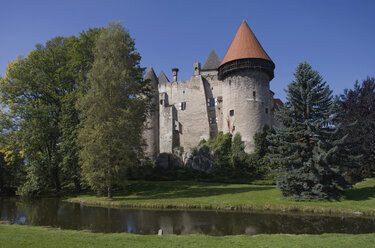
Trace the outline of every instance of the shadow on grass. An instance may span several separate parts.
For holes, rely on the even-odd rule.
[[[119,192],[115,194],[113,194],[117,197],[112,200],[116,201],[127,200],[139,200],[162,199],[182,198],[189,197],[202,197],[218,195],[229,194],[243,193],[253,191],[257,191],[270,190],[275,188],[272,186],[242,186],[236,187],[232,185],[227,187],[227,185],[223,184],[206,184],[187,182],[176,181],[174,182],[167,182],[151,183],[147,182],[143,183],[136,183],[128,185],[127,189],[123,192]]]
[[[363,188],[355,188],[346,190],[345,194],[347,200],[356,200],[354,201],[368,200],[371,198],[375,198],[375,187],[365,187]]]

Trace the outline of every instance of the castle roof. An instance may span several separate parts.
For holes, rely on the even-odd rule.
[[[213,50],[210,53],[202,69],[203,70],[217,70],[220,65],[220,60],[217,55],[213,48]]]
[[[160,72],[160,73],[158,77],[159,82],[160,84],[164,83],[168,83],[170,82],[167,77],[164,73],[165,72]]]
[[[149,79],[152,83],[157,84],[158,84],[158,80],[155,73],[153,69],[153,67],[150,67],[145,77],[145,79]]]
[[[222,65],[226,63],[234,60],[250,58],[256,58],[263,59],[273,62],[264,50],[246,22],[247,21],[243,21],[240,26],[224,57],[220,65]]]

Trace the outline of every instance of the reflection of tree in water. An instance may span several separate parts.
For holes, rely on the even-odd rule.
[[[30,201],[18,201],[14,199],[0,199],[0,209],[1,219],[13,222],[21,221],[22,217],[27,217],[26,224],[59,227],[66,229],[88,229],[94,232],[128,232],[142,234],[157,234],[159,228],[163,229],[164,234],[192,234],[196,233],[212,235],[233,235],[244,234],[251,235],[263,233],[284,233],[297,234],[308,233],[313,234],[334,232],[339,233],[364,233],[375,232],[375,220],[363,218],[348,218],[302,215],[255,213],[200,211],[139,210],[105,208],[84,206],[80,204],[64,202],[53,199],[41,199]]]
[[[17,203],[15,199],[4,199],[0,198],[0,217],[2,221],[8,221],[12,223],[16,223],[19,218],[22,217],[22,213],[20,213],[17,211],[16,204]]]
[[[26,224],[35,225],[45,225],[57,227],[58,225],[58,216],[57,212],[59,207],[59,200],[54,198],[50,199],[26,199],[18,201],[16,205],[18,211],[24,212],[27,217]]]

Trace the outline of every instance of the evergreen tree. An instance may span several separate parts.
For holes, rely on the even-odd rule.
[[[137,163],[137,153],[141,151],[142,139],[141,133],[147,107],[147,100],[144,96],[145,85],[142,79],[144,69],[139,66],[140,56],[136,51],[134,41],[119,23],[112,23],[103,30],[98,38],[94,52],[95,58],[92,69],[89,74],[89,85],[87,94],[80,99],[78,105],[82,115],[82,128],[79,134],[79,142],[82,148],[80,152],[80,158],[82,162],[82,175],[92,189],[99,193],[107,193],[108,198],[112,198],[112,190],[115,185],[119,185],[125,180],[126,168]]]
[[[348,139],[358,145],[359,149],[358,153],[363,155],[363,161],[362,166],[349,170],[351,180],[355,181],[359,181],[367,177],[371,177],[375,176],[375,78],[367,78],[361,84],[357,81],[354,86],[354,89],[345,89],[344,93],[338,97],[339,108],[341,117],[339,121],[340,124],[349,126],[343,131],[344,135],[348,135]]]
[[[294,74],[295,78],[288,86],[287,93],[287,101],[284,107],[277,113],[277,117],[282,127],[275,129],[275,134],[270,135],[269,140],[271,144],[270,152],[270,156],[273,161],[280,165],[277,183],[282,192],[283,196],[308,199],[315,198],[321,199],[338,197],[342,194],[342,190],[347,184],[343,177],[343,166],[350,166],[355,164],[355,158],[346,155],[350,154],[349,149],[345,142],[346,137],[338,137],[340,126],[332,125],[337,122],[336,105],[332,98],[332,92],[317,71],[312,70],[311,66],[305,62],[299,64]]]

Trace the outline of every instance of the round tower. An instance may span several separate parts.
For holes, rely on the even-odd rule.
[[[234,134],[238,132],[240,133],[245,144],[245,152],[254,152],[254,144],[253,135],[257,132],[265,125],[271,126],[272,117],[271,112],[273,105],[272,94],[270,90],[269,82],[273,79],[275,65],[264,50],[251,30],[244,20],[238,30],[228,50],[220,64],[218,71],[219,79],[223,81],[222,93],[223,95],[223,117],[224,121],[223,130]]]

